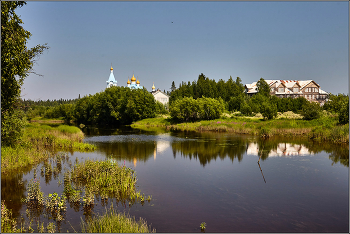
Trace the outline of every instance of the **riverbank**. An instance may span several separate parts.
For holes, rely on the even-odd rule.
[[[8,146],[1,147],[1,167],[2,173],[7,173],[19,170],[36,165],[42,161],[52,156],[59,151],[73,151],[90,152],[95,150],[96,146],[82,142],[84,137],[84,135],[80,129],[74,126],[60,125],[57,127],[53,127],[46,125],[42,125],[38,123],[31,123],[26,126],[23,131],[23,136],[20,142],[14,147],[6,147]]]
[[[131,127],[139,129],[147,130],[151,128],[159,127],[174,131],[195,131],[200,132],[205,131],[228,132],[240,134],[245,134],[256,135],[265,138],[275,136],[300,137],[322,142],[323,141],[328,141],[334,143],[349,143],[349,124],[343,125],[337,125],[337,120],[331,116],[325,116],[321,118],[313,120],[305,120],[298,118],[293,118],[283,117],[278,119],[268,120],[257,117],[242,117],[234,116],[230,117],[224,116],[219,119],[211,120],[206,120],[191,122],[177,123],[169,117],[161,116],[163,117],[151,118],[138,121],[132,124]]]

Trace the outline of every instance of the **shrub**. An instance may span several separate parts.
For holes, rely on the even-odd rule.
[[[245,102],[244,102],[241,104],[240,111],[243,115],[251,115],[252,113],[252,108]]]
[[[260,108],[260,112],[264,118],[271,119],[272,119],[277,116],[277,106],[275,104],[267,102],[266,102],[262,103],[262,104]]]
[[[307,102],[309,103],[305,103],[302,109],[302,113],[303,119],[307,120],[318,119],[321,115],[321,108],[319,104],[315,102]]]
[[[338,120],[340,124],[345,124],[349,123],[349,98],[347,98],[342,104],[340,108],[339,114],[338,116]]]

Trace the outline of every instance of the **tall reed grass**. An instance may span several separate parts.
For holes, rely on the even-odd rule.
[[[130,205],[138,201],[142,203],[146,200],[151,200],[150,195],[145,199],[145,195],[140,193],[140,191],[136,191],[136,175],[135,171],[128,167],[117,165],[119,164],[109,160],[101,161],[87,160],[83,162],[77,162],[74,166],[71,171],[65,174],[64,183],[64,190],[67,197],[71,200],[77,198],[75,202],[80,201],[80,196],[77,196],[77,191],[85,191],[85,195],[82,197],[84,205],[89,205],[94,203],[94,195],[99,196],[103,199],[110,197],[113,197],[122,202],[129,202]]]
[[[112,207],[103,215],[101,215],[89,220],[85,221],[81,220],[82,232],[87,233],[145,233],[156,232],[156,230],[147,225],[147,222],[141,218],[137,221],[134,217],[130,217],[130,215],[120,213],[116,212]]]

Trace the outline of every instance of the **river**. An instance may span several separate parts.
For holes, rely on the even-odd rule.
[[[41,165],[36,167],[36,174],[40,177],[41,187],[45,195],[55,192],[61,195],[64,186],[59,184],[63,179],[63,173],[77,159],[81,161],[87,158],[101,160],[110,159],[136,170],[138,189],[146,195],[152,195],[152,200],[143,204],[135,204],[130,207],[124,204],[116,204],[115,200],[102,201],[98,199],[92,210],[67,205],[66,219],[59,223],[60,232],[80,232],[80,220],[97,213],[103,213],[111,204],[120,211],[128,213],[137,218],[142,217],[158,232],[201,232],[200,225],[204,221],[207,225],[205,232],[349,232],[349,147],[329,144],[322,144],[298,139],[278,138],[264,140],[253,136],[205,132],[206,133],[156,131],[148,132],[130,128],[112,129],[100,129],[91,127],[84,129],[86,136],[84,141],[97,145],[97,151],[90,153],[68,152],[69,159],[63,163],[61,172],[49,177],[40,174]],[[26,218],[26,205],[19,201],[26,196],[26,185],[34,176],[34,167],[12,176],[2,175],[1,183],[2,200],[6,200],[9,208],[13,210],[14,216]],[[40,220],[48,223],[44,215],[39,214]]]

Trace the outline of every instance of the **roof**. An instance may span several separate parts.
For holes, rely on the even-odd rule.
[[[168,97],[170,97],[168,95],[160,90],[156,90],[158,91],[154,91],[150,92],[155,96],[156,94],[160,93]]]
[[[328,94],[328,93],[320,89],[320,87],[317,83],[312,80],[298,81],[300,80],[265,80],[269,85],[270,87],[275,84],[276,84],[276,88],[277,87],[281,84],[286,87],[284,92],[276,92],[276,94],[301,94],[301,92],[293,92],[293,90],[292,88],[296,85],[300,86],[300,90],[312,82],[314,82],[319,88],[319,93],[322,94]],[[250,94],[259,92],[258,91],[257,88],[257,82],[254,82],[250,84],[246,84],[245,87],[248,89],[246,93]]]

